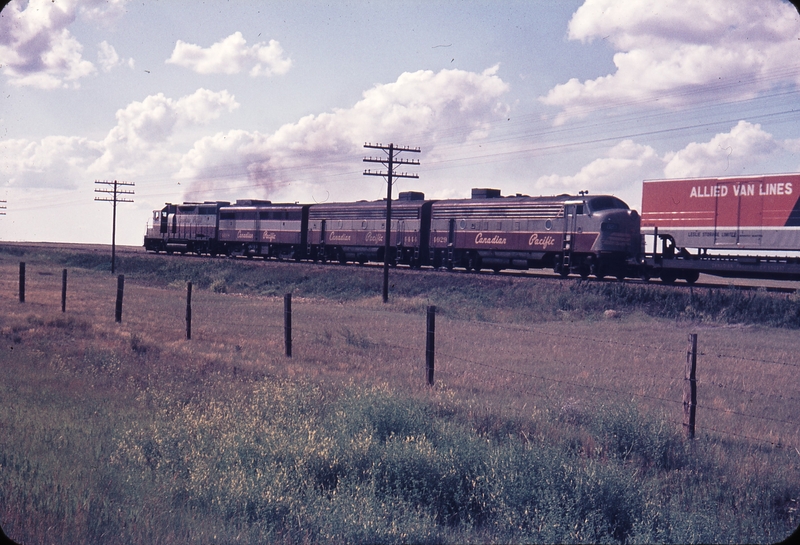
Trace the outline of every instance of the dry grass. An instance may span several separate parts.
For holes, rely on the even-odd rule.
[[[70,269],[67,313],[60,312],[61,270],[48,261],[27,260],[26,303],[17,302],[18,260],[0,253],[0,394],[14,401],[4,409],[5,442],[0,441],[0,510],[5,528],[22,531],[30,543],[105,541],[149,543],[368,541],[479,541],[486,536],[535,536],[548,541],[605,540],[707,542],[725,530],[724,540],[773,541],[797,516],[797,466],[793,450],[771,445],[800,447],[794,412],[800,389],[794,358],[800,342],[793,331],[772,328],[694,324],[623,313],[589,314],[579,309],[520,324],[520,314],[482,302],[442,309],[437,319],[435,388],[425,386],[425,296],[395,298],[385,306],[377,296],[341,301],[294,297],[294,358],[283,356],[283,297],[216,293],[210,285],[193,293],[193,339],[185,340],[185,281],[139,282],[137,275],[126,278],[122,324],[114,323],[115,276],[86,269]],[[423,508],[450,483],[458,499],[464,486],[449,478],[462,473],[484,503],[470,508],[456,499],[451,507],[498,524],[477,529],[443,525]],[[683,375],[688,332],[699,334],[697,448],[692,451],[672,432],[681,428]],[[391,488],[376,496],[371,487],[393,481],[408,496],[397,504]],[[369,434],[365,414],[388,426],[390,438]],[[300,474],[323,491],[317,495],[297,488]],[[358,480],[371,468],[390,480]],[[267,277],[281,268],[265,262],[256,269]],[[355,392],[351,384],[380,387]],[[362,522],[378,526],[361,534]],[[558,530],[565,520],[574,531]],[[340,477],[349,483],[332,490]],[[362,268],[354,279],[372,274]],[[609,520],[617,530],[601,529]]]

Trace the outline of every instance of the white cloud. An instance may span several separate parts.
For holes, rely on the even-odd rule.
[[[624,199],[633,207],[638,206],[641,195],[641,184],[644,179],[730,176],[757,173],[761,164],[778,160],[782,155],[791,154],[799,144],[795,141],[778,142],[758,125],[741,120],[728,133],[719,133],[706,142],[694,142],[677,151],[670,151],[661,156],[651,147],[626,140],[612,147],[601,157],[590,162],[573,175],[560,175],[554,174],[540,177],[535,184],[535,188],[542,192],[558,193],[562,192],[575,193],[581,190],[588,190],[592,193],[612,193]]]
[[[664,163],[655,150],[649,146],[638,144],[630,140],[624,140],[611,148],[605,156],[594,160],[580,169],[578,173],[566,176],[554,175],[540,177],[535,184],[536,189],[544,191],[577,193],[582,190],[587,190],[591,193],[612,193],[622,191],[660,171]]]
[[[240,105],[228,91],[213,92],[205,89],[199,89],[194,93],[176,100],[166,97],[161,93],[149,96],[140,102],[134,102],[116,113],[117,125],[111,129],[102,143],[104,153],[91,167],[100,172],[139,171],[147,169],[148,165],[157,165],[157,169],[174,168],[174,162],[180,154],[169,147],[169,140],[177,129],[191,125],[203,124],[217,118],[225,112],[231,112]]]
[[[114,47],[109,44],[105,40],[98,45],[98,61],[104,72],[108,72],[121,63],[120,59]]]
[[[32,188],[71,189],[76,187],[81,179],[85,179],[87,169],[92,162],[101,155],[102,151],[99,144],[80,137],[52,136],[42,139],[39,143],[20,139],[0,141],[0,172],[8,181],[6,185],[13,188]]]
[[[800,83],[800,73],[785,70],[786,60],[800,56],[800,18],[794,6],[780,0],[639,0],[621,2],[614,0],[587,0],[574,14],[569,25],[569,38],[586,42],[603,39],[617,51],[613,59],[617,72],[582,82],[575,78],[554,87],[539,101],[562,109],[556,123],[575,117],[582,117],[596,109],[616,105],[654,101],[663,106],[681,106],[707,96],[734,99],[750,98],[759,92],[784,83]]]
[[[268,76],[285,74],[291,68],[292,60],[284,56],[284,51],[276,40],[270,40],[268,44],[261,42],[249,47],[240,31],[231,35],[207,48],[203,48],[198,45],[188,43],[178,40],[170,58],[166,62],[188,68],[200,74],[237,74],[250,67],[249,72],[251,76]]]
[[[691,143],[678,152],[667,154],[664,175],[668,178],[735,175],[747,169],[751,171],[754,166],[780,151],[782,146],[773,139],[772,135],[762,130],[760,125],[741,121],[730,132],[717,134],[710,141],[702,143]]]
[[[19,0],[15,0],[4,8],[0,17],[0,63],[3,73],[13,85],[52,89],[71,85],[77,88],[79,80],[96,72],[95,66],[82,57],[83,45],[67,30],[80,14],[95,20],[107,20],[119,14],[127,0],[116,0],[109,2],[94,0],[83,2],[76,0],[60,0],[56,2],[45,0],[32,0],[25,5]]]
[[[365,141],[415,145],[426,141],[425,153],[434,153],[438,142],[465,142],[483,135],[489,121],[497,120],[508,111],[499,99],[508,91],[508,85],[497,76],[495,67],[480,74],[460,70],[422,71],[402,74],[394,83],[377,85],[363,93],[362,99],[350,108],[306,117],[281,127],[271,135],[242,131],[230,131],[201,139],[183,158],[179,178],[193,180],[187,199],[219,198],[223,192],[228,196],[232,181],[245,182],[252,190],[272,198],[309,199],[326,192],[321,189],[339,176],[348,176],[347,187],[337,186],[335,199],[364,198],[360,170]],[[355,181],[348,178],[355,168],[359,173]],[[291,182],[291,191],[285,190]]]
[[[137,176],[152,176],[167,177],[178,168],[183,151],[174,149],[172,139],[176,132],[188,127],[206,123],[240,106],[234,97],[226,91],[214,92],[200,88],[194,93],[175,100],[160,94],[148,96],[142,101],[134,102],[116,112],[116,124],[103,140],[94,141],[74,136],[51,136],[38,141],[18,139],[0,141],[0,175],[7,180],[6,186],[17,188],[74,188],[95,178]]]

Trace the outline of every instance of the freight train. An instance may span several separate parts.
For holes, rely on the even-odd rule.
[[[644,181],[641,215],[615,196],[586,194],[531,197],[526,195],[502,196],[498,189],[473,189],[471,199],[426,200],[420,192],[403,192],[391,204],[388,262],[414,267],[461,268],[469,271],[513,269],[551,269],[560,275],[656,278],[668,284],[680,279],[693,284],[701,273],[735,277],[800,279],[800,258],[790,254],[800,249],[800,174]],[[149,252],[256,257],[321,262],[383,262],[386,251],[387,201],[309,204],[276,203],[250,199],[232,203],[223,201],[171,204],[154,212],[143,243]],[[787,255],[768,257],[777,251]]]

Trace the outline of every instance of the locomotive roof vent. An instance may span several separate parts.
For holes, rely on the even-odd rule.
[[[424,200],[424,193],[416,191],[406,191],[399,193],[398,198],[401,201],[419,201]]]
[[[478,199],[501,198],[501,192],[499,189],[481,188],[472,188],[472,199]]]
[[[271,204],[271,201],[267,200],[249,199],[240,199],[235,202],[235,206],[253,206]]]

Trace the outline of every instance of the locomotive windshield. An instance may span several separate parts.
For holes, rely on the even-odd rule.
[[[592,198],[587,202],[590,212],[598,212],[603,210],[616,209],[622,209],[626,210],[629,209],[628,205],[618,198],[611,196],[599,196],[601,197]]]

